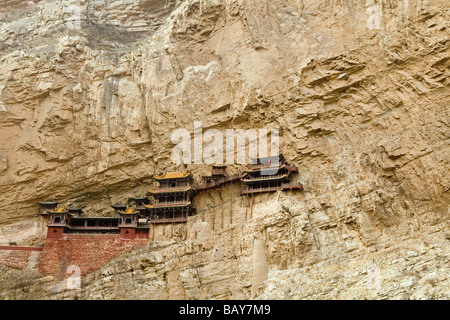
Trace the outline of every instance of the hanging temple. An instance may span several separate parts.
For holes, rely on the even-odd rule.
[[[127,202],[119,203],[112,205],[114,212],[114,217],[84,217],[82,208],[74,205],[70,207],[61,206],[55,201],[40,202],[40,214],[47,222],[47,238],[61,238],[66,234],[119,234],[121,239],[148,239],[150,227],[156,224],[171,224],[186,223],[189,217],[196,213],[194,197],[202,192],[235,183],[240,181],[242,186],[241,195],[245,197],[256,194],[289,190],[303,190],[302,184],[291,182],[293,174],[298,172],[297,167],[288,164],[282,155],[252,159],[250,167],[239,174],[229,176],[226,172],[226,165],[213,166],[211,175],[202,177],[202,183],[194,185],[191,173],[169,172],[162,176],[154,176],[155,181],[159,183],[159,187],[149,190],[147,196],[138,196],[130,198]]]

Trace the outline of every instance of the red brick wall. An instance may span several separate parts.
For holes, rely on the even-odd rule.
[[[122,239],[127,239],[131,240],[132,239],[136,239],[136,229],[134,228],[121,228],[120,231],[120,235]]]
[[[62,238],[63,236],[63,234],[64,228],[60,227],[48,227],[47,236],[47,238]]]
[[[42,251],[42,248],[30,247],[0,247],[0,265],[5,266],[10,268],[23,270],[27,268],[30,262],[30,257],[34,251]]]
[[[47,238],[45,242],[39,265],[39,271],[44,274],[56,275],[62,278],[68,277],[67,269],[71,264],[79,267],[82,275],[95,271],[104,265],[116,256],[130,250],[147,245],[147,239],[137,239],[133,240],[121,239],[120,234],[108,235],[68,234],[63,234],[62,238]]]

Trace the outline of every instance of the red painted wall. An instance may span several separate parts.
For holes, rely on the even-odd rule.
[[[47,236],[47,238],[62,238],[63,234],[64,228],[60,227],[48,227]]]
[[[131,240],[132,239],[136,239],[136,229],[132,228],[120,228],[120,235],[122,239],[127,239]]]
[[[47,238],[45,242],[42,254],[39,263],[39,271],[45,275],[54,275],[63,278],[70,276],[67,272],[67,268],[72,265],[79,266],[82,276],[98,269],[115,257],[123,253],[146,245],[147,243],[147,238],[130,240],[121,238],[119,234],[110,235],[94,234],[96,235],[82,234],[62,234],[61,238]]]

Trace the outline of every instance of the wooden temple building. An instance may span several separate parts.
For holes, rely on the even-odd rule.
[[[292,174],[298,172],[297,167],[288,164],[282,155],[266,157],[256,158],[251,159],[252,163],[249,169],[245,170],[246,175],[242,177],[243,186],[242,195],[246,195],[258,193],[274,192],[281,190],[303,190],[303,186],[299,183],[291,183]]]
[[[190,173],[169,172],[161,176],[153,177],[160,186],[155,186],[148,194],[150,198],[141,195],[130,198],[127,202],[123,202],[112,205],[115,214],[110,217],[84,217],[82,208],[73,205],[69,207],[60,206],[56,201],[39,202],[40,206],[40,215],[47,220],[48,230],[47,237],[61,237],[66,233],[105,234],[119,234],[122,239],[148,239],[150,231],[150,224],[163,224],[186,223],[189,216],[195,214],[194,198],[201,192],[237,182],[242,182],[242,190],[241,195],[245,196],[269,192],[292,190],[303,190],[302,184],[292,182],[292,176],[299,171],[297,167],[288,164],[282,155],[268,157],[252,158],[250,167],[240,174],[228,175],[226,171],[226,166],[222,165],[213,166],[211,175],[202,176],[202,184],[193,185],[193,179]]]
[[[187,218],[195,212],[195,208],[193,202],[195,192],[192,187],[192,182],[193,182],[191,174],[187,174],[178,172],[170,172],[172,173],[167,173],[163,176],[155,176],[155,181],[159,182],[159,187],[148,191],[153,200],[151,204],[146,204],[145,207],[148,213],[150,224],[163,223],[172,223],[187,222]]]
[[[47,221],[48,230],[47,237],[55,238],[64,236],[62,234],[120,234],[122,238],[128,239],[141,238],[148,238],[148,225],[138,223],[139,211],[134,208],[115,206],[117,208],[115,217],[83,217],[81,208],[74,206],[67,208],[63,206],[58,206],[53,209],[47,210],[48,214],[48,223]],[[41,204],[41,211],[47,204]]]
[[[45,217],[48,216],[48,211],[56,209],[58,205],[58,202],[54,201],[47,201],[43,202],[39,202],[40,207],[39,212],[40,215]]]
[[[145,216],[146,214],[146,210],[145,205],[149,204],[149,200],[147,197],[140,195],[141,196],[137,196],[130,198],[128,202],[129,206],[136,208],[136,210],[138,210],[141,217]]]
[[[214,165],[216,166],[212,166],[212,171],[211,175],[208,176],[208,175],[202,177],[204,183],[213,183],[222,180],[227,177],[226,170],[226,166],[224,165]]]

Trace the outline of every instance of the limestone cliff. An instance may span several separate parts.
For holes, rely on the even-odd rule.
[[[67,291],[68,298],[126,298],[117,288],[129,285],[128,295],[138,298],[321,298],[389,298],[401,296],[416,298],[448,298],[449,242],[443,234],[449,229],[449,172],[448,125],[450,69],[449,4],[444,0],[365,1],[307,0],[252,1],[248,0],[123,1],[115,0],[26,1],[8,0],[0,9],[0,202],[0,242],[14,241],[25,245],[42,243],[45,228],[37,222],[37,202],[51,198],[81,204],[91,215],[108,215],[111,203],[147,190],[154,174],[171,169],[189,169],[197,179],[209,169],[206,165],[175,166],[171,161],[171,133],[178,128],[193,129],[193,121],[202,121],[204,128],[281,128],[281,151],[289,162],[299,167],[298,180],[304,184],[304,192],[256,196],[251,205],[239,196],[238,186],[200,195],[197,215],[188,222],[189,237],[187,242],[149,243],[148,247],[127,254],[87,277],[80,292]],[[5,298],[34,296],[25,292],[17,293],[17,287],[29,288],[35,297],[58,297],[67,293],[45,290],[43,283],[57,281],[28,273],[25,280],[12,269],[4,274],[17,274],[18,284],[1,282]],[[371,273],[383,275],[384,285],[366,286]],[[229,169],[237,173],[240,165]]]

